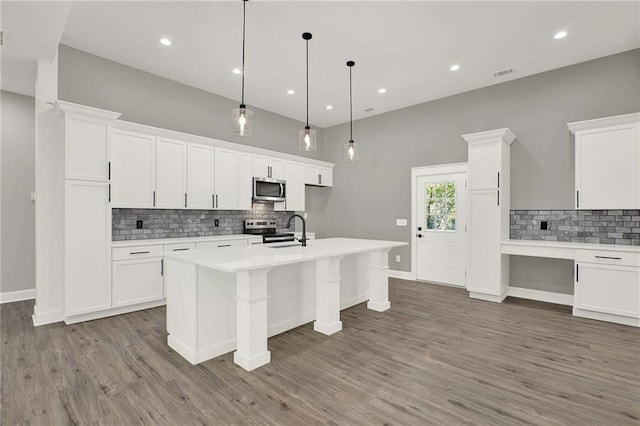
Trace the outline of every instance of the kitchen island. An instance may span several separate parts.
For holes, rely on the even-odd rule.
[[[340,310],[368,300],[367,308],[381,312],[390,308],[388,297],[388,253],[391,248],[408,245],[402,242],[338,238],[309,241],[307,247],[285,243],[280,244],[217,248],[165,254],[165,277],[167,285],[167,326],[169,346],[194,365],[234,350],[234,362],[249,371],[270,362],[271,355],[267,347],[267,338],[314,320],[314,330],[329,335],[341,331]]]

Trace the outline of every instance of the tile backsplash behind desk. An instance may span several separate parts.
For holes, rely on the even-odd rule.
[[[219,210],[152,209],[128,209],[116,208],[112,209],[112,237],[113,241],[206,236],[229,235],[243,233],[243,220],[248,219],[276,219],[278,231],[284,231],[288,218],[295,212],[274,211],[272,203],[255,203],[251,211]],[[139,219],[143,221],[143,229],[136,229],[136,223]],[[216,218],[219,222],[219,227],[214,226]]]
[[[640,246],[640,210],[510,210],[510,239],[557,241],[608,244],[633,245]],[[547,221],[548,230],[540,230],[541,221]]]

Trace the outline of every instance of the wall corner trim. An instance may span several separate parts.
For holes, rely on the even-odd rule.
[[[30,300],[35,299],[36,295],[36,291],[34,287],[33,289],[20,290],[0,293],[0,304],[8,303],[26,300]]]

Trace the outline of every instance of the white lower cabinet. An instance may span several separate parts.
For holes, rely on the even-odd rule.
[[[67,180],[65,188],[65,300],[65,317],[69,317],[103,310],[111,307],[111,254],[110,250],[111,228],[111,210],[107,208],[108,202],[108,183],[76,180]]]
[[[574,301],[574,315],[584,317],[632,325],[640,325],[640,254],[623,252],[600,252],[589,250],[576,250]]]
[[[139,246],[114,248],[112,252],[113,263],[112,268],[112,282],[113,308],[160,300],[164,298],[163,269],[163,245],[150,245],[148,246]]]

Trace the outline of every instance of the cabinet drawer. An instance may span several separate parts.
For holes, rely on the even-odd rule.
[[[126,260],[130,260],[143,258],[156,257],[161,257],[163,254],[163,245],[151,245],[147,246],[143,246],[121,247],[112,249],[112,261]]]
[[[165,244],[164,247],[164,253],[175,252],[193,250],[197,247],[195,243],[176,243],[174,244]]]
[[[610,265],[633,266],[640,266],[640,253],[624,252],[620,251],[598,250],[593,250],[577,249],[575,252],[575,261],[584,263],[584,262]]]
[[[243,239],[241,240],[224,240],[214,241],[202,242],[196,243],[196,249],[203,249],[218,248],[238,246],[247,246],[247,240]]]

